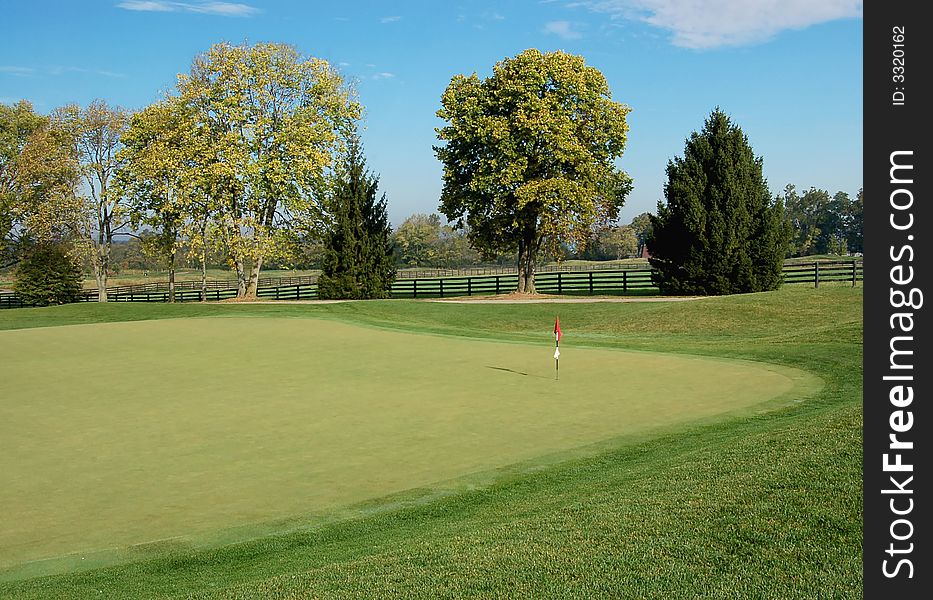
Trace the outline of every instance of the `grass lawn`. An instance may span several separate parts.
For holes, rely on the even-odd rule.
[[[16,417],[21,427],[2,429],[4,484],[0,504],[20,511],[17,525],[0,525],[17,543],[0,543],[8,563],[79,549],[123,548],[86,557],[121,564],[73,572],[23,581],[23,567],[0,584],[1,597],[432,597],[750,597],[773,598],[861,597],[861,289],[827,287],[676,303],[488,306],[394,301],[321,305],[91,305],[0,311],[0,378],[19,403],[2,394],[0,429]],[[565,333],[560,382],[553,381],[549,331],[558,308]],[[53,377],[35,378],[42,353],[69,367]],[[88,376],[103,360],[118,372],[96,386]],[[126,550],[159,530],[169,542]],[[62,399],[60,386],[79,376],[84,384]],[[169,350],[168,374],[152,368]]]

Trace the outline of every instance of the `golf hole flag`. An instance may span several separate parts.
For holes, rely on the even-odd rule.
[[[555,360],[559,359],[560,354],[559,349],[559,344],[562,334],[560,327],[559,317],[557,317],[555,323],[554,327],[555,343],[555,352],[554,356]]]
[[[555,363],[555,377],[558,378],[559,376],[559,359],[560,353],[559,348],[559,344],[562,334],[560,327],[559,316],[556,319],[554,327],[555,345],[555,351],[554,355]]]

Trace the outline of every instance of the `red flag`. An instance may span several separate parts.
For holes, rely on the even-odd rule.
[[[554,328],[554,331],[556,344],[559,344],[559,342],[562,336],[562,333],[560,328],[559,317],[557,317]]]

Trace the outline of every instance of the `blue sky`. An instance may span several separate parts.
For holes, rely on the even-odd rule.
[[[70,102],[85,104],[98,97],[133,110],[144,107],[172,88],[177,74],[188,70],[193,57],[217,42],[280,42],[295,45],[302,53],[327,59],[355,84],[366,111],[363,136],[369,167],[378,174],[388,199],[390,219],[396,226],[413,212],[436,212],[441,185],[441,168],[433,154],[440,96],[453,75],[475,73],[486,76],[496,62],[532,47],[545,51],[562,50],[581,55],[607,77],[614,99],[631,107],[629,140],[620,164],[634,179],[635,187],[622,212],[622,222],[654,208],[662,196],[667,161],[683,152],[684,141],[718,105],[744,130],[757,154],[762,156],[768,185],[776,194],[788,183],[855,194],[862,185],[862,1],[856,0],[571,0],[344,2],[293,1],[109,0],[75,1],[7,0],[0,29],[0,103],[29,99],[40,113]]]

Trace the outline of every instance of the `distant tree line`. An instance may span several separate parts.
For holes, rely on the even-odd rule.
[[[840,191],[831,196],[827,190],[811,188],[801,195],[793,184],[786,186],[779,198],[784,203],[785,217],[792,230],[787,256],[802,256],[828,254],[838,255],[863,253],[863,190],[859,189],[854,199],[848,193]]]

